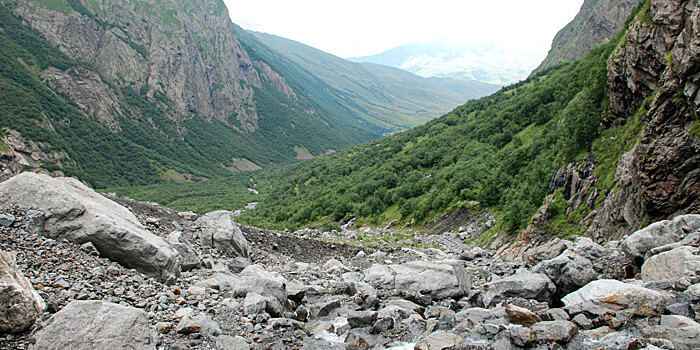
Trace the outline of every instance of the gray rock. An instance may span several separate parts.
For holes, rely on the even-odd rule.
[[[573,243],[567,240],[563,240],[556,238],[543,244],[538,244],[527,250],[523,253],[523,260],[532,266],[537,264],[542,261],[552,259],[558,256],[573,245]]]
[[[639,286],[622,282],[615,280],[597,280],[590,283],[575,292],[569,294],[562,299],[568,312],[572,315],[580,313],[584,311],[591,313],[600,315],[612,311],[625,310],[635,315],[652,317],[661,314],[664,310],[667,303],[671,296],[667,293],[653,290]]]
[[[42,235],[44,225],[46,218],[44,212],[37,210],[27,210],[25,216],[25,225],[26,231],[32,234],[38,235]]]
[[[508,304],[505,308],[506,312],[509,317],[511,323],[520,325],[529,326],[542,321],[539,316],[527,309],[512,305]]]
[[[10,227],[15,221],[16,219],[14,215],[7,213],[0,213],[0,226]]]
[[[197,268],[201,267],[201,260],[195,251],[188,242],[183,239],[181,231],[172,231],[168,237],[168,242],[171,246],[177,250],[180,256],[181,268],[182,271],[188,271]]]
[[[504,307],[495,307],[490,309],[478,308],[472,308],[461,311],[455,314],[456,321],[462,324],[461,328],[468,329],[480,324],[486,324],[503,325],[508,324],[508,316]]]
[[[555,258],[543,261],[533,267],[532,272],[546,274],[557,287],[557,296],[563,296],[574,291],[594,280],[602,278],[623,278],[623,267],[630,262],[623,253],[616,249],[604,248],[586,237],[579,237],[571,247]]]
[[[250,259],[240,256],[234,258],[227,261],[226,265],[231,271],[235,273],[239,273],[245,269],[247,267],[251,265],[251,263]]]
[[[687,246],[685,247],[679,247],[669,251],[650,257],[643,265],[641,271],[641,276],[643,281],[671,280],[675,281],[685,277],[692,280],[693,278],[700,277],[700,248]]]
[[[36,320],[46,309],[46,305],[44,301],[38,294],[30,282],[18,268],[16,264],[15,257],[11,254],[0,250],[0,333],[12,333],[21,332],[33,324]]]
[[[696,349],[700,344],[700,324],[693,320],[687,317],[678,315],[662,315],[660,325],[643,328],[642,332],[646,337],[661,338],[670,340],[676,348],[687,349]]]
[[[209,316],[200,314],[191,319],[200,326],[200,333],[209,336],[216,336],[222,334],[222,330],[220,326],[216,321],[212,320]]]
[[[226,335],[223,335],[216,338],[216,346],[218,350],[250,350],[250,347],[243,337],[237,336],[234,337]]]
[[[372,324],[376,321],[377,317],[377,311],[352,311],[346,315],[349,325],[353,328],[363,327],[368,326]]]
[[[522,347],[529,347],[534,340],[534,338],[531,332],[530,328],[519,325],[509,328],[510,337],[514,345]]]
[[[502,301],[510,297],[518,297],[528,299],[533,299],[545,302],[551,302],[551,296],[556,292],[556,287],[546,275],[532,273],[526,270],[521,270],[514,275],[487,283],[482,286],[483,293],[482,298],[485,307],[493,306]]]
[[[420,340],[415,346],[415,350],[440,350],[452,347],[462,342],[463,338],[456,334],[448,332],[435,332]]]
[[[471,279],[461,261],[455,260],[433,262],[416,261],[398,265],[374,265],[365,272],[365,281],[374,287],[379,288],[402,291],[415,291],[430,296],[436,300],[467,295],[471,287]]]
[[[274,317],[282,316],[287,309],[287,301],[286,282],[282,277],[278,277],[268,272],[262,267],[258,265],[250,265],[243,270],[235,281],[230,287],[231,294],[235,297],[244,297],[250,292],[258,293],[266,298],[266,310]]]
[[[339,298],[335,297],[329,297],[329,298],[313,304],[308,305],[311,317],[315,318],[327,316],[332,312],[340,307],[341,304]]]
[[[259,294],[254,292],[248,292],[243,302],[243,309],[245,313],[250,316],[254,316],[262,313],[265,311],[267,303],[266,302],[266,298]]]
[[[187,316],[183,316],[180,321],[176,327],[176,332],[180,334],[185,334],[185,335],[199,332],[201,328],[199,324],[189,317]]]
[[[208,213],[196,220],[195,224],[199,225],[200,231],[199,235],[202,246],[210,247],[217,249],[230,257],[235,257],[240,256],[248,258],[250,249],[249,244],[245,237],[234,221],[234,217],[233,212],[222,210]]]
[[[91,242],[103,256],[130,268],[134,268],[165,283],[174,283],[180,271],[179,255],[167,242],[145,229],[134,215],[124,207],[104,197],[73,178],[54,178],[44,175],[27,172],[18,175],[0,184],[0,208],[7,208],[11,206],[38,209],[44,212],[46,217],[42,234],[53,239],[65,239],[80,244]]]
[[[586,329],[590,329],[594,326],[593,325],[592,321],[587,318],[584,314],[578,314],[571,320],[576,324],[581,328]]]
[[[676,222],[672,220],[663,220],[652,224],[644,228],[633,233],[624,239],[621,244],[621,248],[629,258],[633,260],[640,267],[643,263],[643,259],[646,252],[654,248],[679,241],[680,237],[679,235],[682,231]]]
[[[543,341],[564,343],[568,343],[577,333],[578,329],[573,322],[558,320],[556,321],[544,321],[533,325],[530,329],[534,338],[538,341]]]
[[[139,309],[101,301],[72,301],[60,311],[52,316],[35,335],[36,343],[29,348],[35,350],[70,349],[79,350],[102,349],[106,350],[115,349],[126,349],[147,350],[156,349],[158,338],[156,331],[151,328],[145,312]]]

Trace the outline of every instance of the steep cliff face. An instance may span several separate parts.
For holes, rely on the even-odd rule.
[[[697,131],[700,102],[700,6],[697,1],[677,0],[650,0],[640,11],[635,22],[628,29],[625,37],[608,62],[608,80],[607,93],[610,104],[609,111],[603,122],[611,131],[604,134],[598,148],[615,153],[614,146],[627,151],[620,154],[611,184],[600,183],[602,170],[597,163],[584,162],[592,171],[581,172],[582,164],[571,164],[557,173],[553,178],[549,193],[561,190],[566,201],[566,214],[570,220],[580,220],[577,226],[588,229],[584,232],[599,241],[619,238],[651,221],[670,218],[681,214],[700,212],[700,139]],[[541,233],[551,215],[552,203],[557,200],[552,194],[526,233]],[[586,198],[586,209],[578,213],[584,218],[569,216],[571,212],[578,210],[581,204],[580,198]]]
[[[261,83],[252,61],[236,38],[228,13],[223,3],[214,1],[160,1],[156,4],[147,1],[103,0],[83,3],[73,0],[51,7],[40,2],[23,0],[14,3],[14,13],[43,34],[51,43],[69,56],[94,65],[105,78],[120,85],[131,86],[137,91],[146,91],[149,98],[160,92],[170,100],[177,117],[184,118],[194,114],[208,119],[215,118],[224,121],[234,114],[244,130],[251,132],[257,128],[257,114],[254,108],[252,87],[260,87]],[[72,91],[78,100],[83,98],[79,91]]]
[[[579,13],[568,25],[558,32],[553,40],[551,48],[547,57],[540,65],[537,70],[551,66],[560,61],[571,61],[584,56],[592,48],[609,40],[622,29],[625,21],[640,0],[585,0]]]
[[[640,14],[641,19],[629,29],[627,41],[613,55],[608,71],[610,81],[608,88],[612,114],[618,118],[617,122],[639,109],[644,108],[641,120],[646,126],[638,142],[631,151],[624,154],[618,165],[613,189],[595,218],[588,232],[598,238],[618,238],[631,230],[638,229],[643,221],[667,218],[684,213],[700,213],[700,139],[691,133],[691,129],[697,122],[700,111],[700,96],[697,89],[700,84],[700,6],[697,1],[671,0],[651,0],[649,11]]]

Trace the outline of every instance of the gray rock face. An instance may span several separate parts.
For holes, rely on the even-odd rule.
[[[73,178],[53,178],[49,176],[32,173],[22,173],[0,184],[0,207],[7,208],[14,205],[23,208],[40,210],[44,212],[45,218],[42,234],[53,239],[64,239],[79,244],[91,242],[101,255],[130,268],[134,268],[165,283],[173,283],[177,278],[180,271],[179,254],[164,240],[145,229],[131,212],[124,207],[102,196]]]
[[[670,297],[667,293],[653,290],[631,284],[624,283],[616,280],[597,280],[590,283],[575,292],[569,294],[562,299],[568,312],[572,315],[580,313],[584,311],[595,314],[603,314],[610,311],[624,310],[636,315],[652,317],[661,314],[665,309],[667,301]]]
[[[696,278],[700,278],[700,248],[686,246],[676,248],[670,251],[661,253],[650,258],[642,266],[641,274],[643,281],[668,280],[675,281],[685,277],[692,281]]]
[[[592,48],[608,40],[618,33],[632,10],[640,1],[636,0],[624,0],[620,1],[612,0],[597,1],[585,0],[578,15],[568,25],[558,32],[553,41],[552,46],[547,57],[537,69],[549,67],[560,61],[570,61],[582,57]]]
[[[81,350],[100,349],[106,350],[117,349],[152,350],[156,348],[158,337],[156,331],[149,326],[149,322],[144,311],[134,308],[106,302],[96,301],[73,301],[53,316],[36,335],[36,343],[30,349],[36,350],[69,349]]]
[[[365,281],[374,287],[404,291],[415,291],[432,297],[437,300],[452,297],[466,296],[471,287],[471,279],[460,261],[442,261],[434,262],[416,261],[398,265],[374,265],[365,272]]]
[[[482,286],[483,292],[482,298],[485,307],[493,306],[502,301],[510,297],[518,297],[546,302],[551,302],[551,296],[556,292],[556,287],[546,275],[533,273],[523,270],[514,275],[487,283]]]
[[[46,304],[33,287],[27,278],[17,268],[14,256],[6,252],[0,251],[0,333],[12,333],[21,332],[33,324],[46,308]]]
[[[245,237],[234,221],[234,217],[232,212],[223,210],[208,213],[201,217],[195,222],[200,228],[199,236],[202,245],[220,250],[223,253],[232,258],[240,256],[248,258],[250,249],[249,244]]]

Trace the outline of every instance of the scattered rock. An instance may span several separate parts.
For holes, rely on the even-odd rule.
[[[541,318],[534,313],[527,309],[512,305],[508,304],[505,308],[505,310],[508,315],[511,322],[512,323],[526,326],[530,326],[541,321]]]
[[[641,274],[642,280],[647,281],[666,280],[677,281],[684,277],[692,280],[696,278],[700,278],[700,248],[694,247],[684,246],[652,256],[642,265]]]
[[[415,291],[430,296],[436,300],[444,299],[450,297],[458,297],[466,295],[471,287],[471,278],[463,267],[463,263],[459,261],[441,261],[435,262],[416,261],[398,265],[374,265],[365,272],[365,281],[375,287],[400,291]]]
[[[545,321],[534,324],[530,329],[536,341],[543,341],[564,343],[568,343],[577,333],[578,329],[573,322],[558,320],[556,321]]]
[[[453,333],[447,332],[435,332],[418,342],[415,346],[415,350],[440,350],[452,347],[462,342],[463,338]]]

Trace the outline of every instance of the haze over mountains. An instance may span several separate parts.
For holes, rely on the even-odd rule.
[[[439,40],[425,43],[416,43],[399,46],[378,54],[370,56],[347,58],[351,61],[375,63],[399,68],[416,74],[423,77],[442,77],[458,79],[469,81],[479,81],[502,86],[510,84],[526,78],[533,69],[537,67],[543,58],[540,54],[531,51],[521,50],[511,50],[490,44],[460,45],[451,44],[445,41]]]

